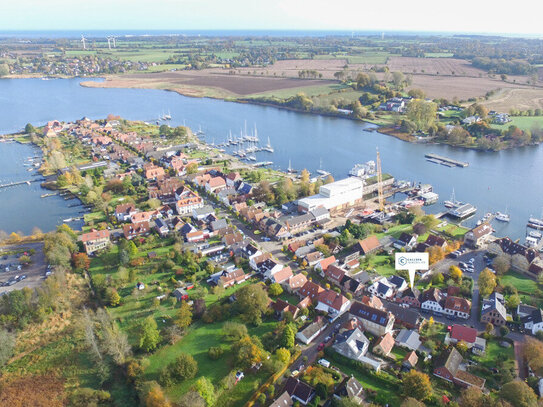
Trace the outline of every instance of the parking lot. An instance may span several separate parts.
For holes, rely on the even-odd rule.
[[[43,251],[43,242],[18,245],[14,245],[3,247],[0,253],[0,296],[13,290],[19,290],[25,287],[34,288],[38,287],[46,277],[46,263]],[[35,252],[31,257],[31,263],[28,265],[21,265],[18,258],[24,253],[12,254],[4,254],[8,252],[23,249],[29,252],[32,248]]]

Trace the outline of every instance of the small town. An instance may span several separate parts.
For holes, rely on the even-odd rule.
[[[55,327],[70,325],[74,336],[58,347],[57,362],[46,356],[24,357],[40,340],[18,339],[21,356],[11,359],[16,344],[12,343],[7,372],[26,366],[29,372],[37,372],[46,364],[62,363],[100,377],[109,389],[73,388],[71,405],[106,405],[112,396],[142,401],[145,406],[352,406],[356,405],[425,406],[537,405],[537,395],[543,392],[543,261],[537,221],[524,242],[496,235],[490,219],[508,214],[489,214],[470,230],[460,220],[473,213],[470,203],[448,201],[449,212],[428,215],[423,209],[440,199],[430,185],[403,182],[384,172],[378,150],[376,160],[356,166],[346,178],[335,180],[329,173],[283,172],[243,161],[210,144],[189,127],[147,124],[111,115],[103,120],[51,121],[41,128],[28,124],[24,134],[11,135],[15,141],[34,143],[42,149],[44,159],[39,164],[46,188],[81,201],[83,226],[80,233],[69,226],[76,219],[68,219],[52,233],[23,236],[14,233],[3,237],[0,305],[2,326],[24,331],[56,314]],[[397,253],[427,253],[429,270],[418,270],[412,285],[407,271],[394,268]],[[83,352],[85,360],[72,360],[66,347]],[[401,109],[401,100],[385,104],[382,109]]]

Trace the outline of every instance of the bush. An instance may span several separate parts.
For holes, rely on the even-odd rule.
[[[224,351],[221,347],[210,347],[208,350],[208,357],[213,360],[217,360],[223,355]]]

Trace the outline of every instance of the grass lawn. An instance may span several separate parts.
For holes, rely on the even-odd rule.
[[[188,334],[181,340],[173,345],[163,347],[157,352],[149,357],[149,365],[145,372],[146,380],[157,380],[162,368],[173,361],[180,353],[187,353],[193,356],[198,363],[199,370],[196,378],[173,386],[165,390],[172,400],[178,400],[196,381],[199,377],[204,376],[211,380],[214,385],[218,386],[220,382],[233,368],[231,356],[227,350],[229,345],[223,340],[222,326],[224,322],[208,324],[197,322],[189,330]],[[262,372],[257,374],[246,373],[244,378],[236,387],[220,396],[217,405],[241,405],[249,399],[256,387],[267,379],[267,375]],[[265,322],[259,326],[249,328],[249,334],[261,336],[275,327],[276,321]],[[211,360],[206,353],[211,346],[222,346],[226,351],[222,358],[217,361]]]
[[[463,238],[465,234],[469,231],[469,229],[456,225],[452,224],[448,224],[440,228],[435,229],[455,239],[459,239]]]
[[[394,346],[391,352],[391,357],[392,355],[395,357],[396,361],[401,361],[404,359],[408,352],[406,349],[396,346]]]
[[[393,258],[387,255],[376,255],[371,257],[370,264],[369,263],[370,268],[374,268],[377,273],[383,276],[389,276],[393,275],[397,273],[394,267],[394,262]]]
[[[286,301],[290,304],[296,305],[300,301],[298,297],[296,295],[288,293],[289,292],[285,291],[278,297],[280,298],[285,301]]]
[[[510,284],[515,287],[516,287],[519,292],[527,294],[532,294],[537,288],[537,283],[534,281],[526,277],[519,273],[512,271],[510,271],[501,277],[501,285]]]
[[[373,376],[371,376],[362,371],[357,370],[349,366],[339,363],[334,360],[332,364],[348,376],[352,375],[362,384],[363,388],[371,389],[377,392],[378,395],[381,394],[385,395],[390,407],[400,406],[401,400],[398,395],[399,389],[395,386],[392,385]]]
[[[485,387],[499,389],[500,385],[498,375],[489,370],[496,367],[501,371],[514,368],[515,363],[514,360],[514,347],[505,348],[500,346],[498,341],[492,340],[487,342],[485,355],[479,356],[473,356],[473,359],[479,364],[473,368],[471,372],[484,378],[487,380]],[[497,366],[497,361],[499,362]]]
[[[503,125],[495,124],[491,124],[491,128],[502,130],[505,130],[509,128],[509,126],[513,125],[523,130],[531,130],[535,127],[539,128],[543,127],[543,117],[539,116],[525,116],[527,117],[521,116],[523,117],[511,117],[512,121]]]

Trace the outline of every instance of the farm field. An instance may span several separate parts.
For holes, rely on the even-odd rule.
[[[509,126],[513,125],[523,130],[530,130],[534,128],[539,128],[543,127],[543,117],[526,117],[511,117],[512,121],[503,125],[496,124],[492,124],[491,127],[497,129],[503,130],[508,128]]]
[[[468,60],[449,58],[444,58],[440,57],[436,58],[425,58],[403,57],[394,56],[389,58],[386,65],[388,66],[391,72],[398,71],[406,73],[421,73],[441,75],[453,75],[475,77],[486,76],[486,72],[477,68],[472,67]]]
[[[194,71],[166,72],[151,74],[131,74],[109,77],[105,82],[98,82],[84,83],[85,86],[94,87],[152,88],[177,90],[182,94],[186,90],[195,96],[226,97],[244,96],[253,94],[285,89],[305,87],[300,85],[313,86],[333,85],[332,81],[303,80],[291,78],[277,78],[233,75],[223,74],[224,71],[216,71],[208,69],[194,73]]]
[[[530,109],[543,108],[543,89],[540,88],[536,89],[529,87],[525,87],[513,86],[511,83],[511,86],[502,86],[502,88],[506,88],[497,93],[491,98],[483,103],[488,109],[504,112],[509,112],[510,109],[516,109],[525,110]]]

